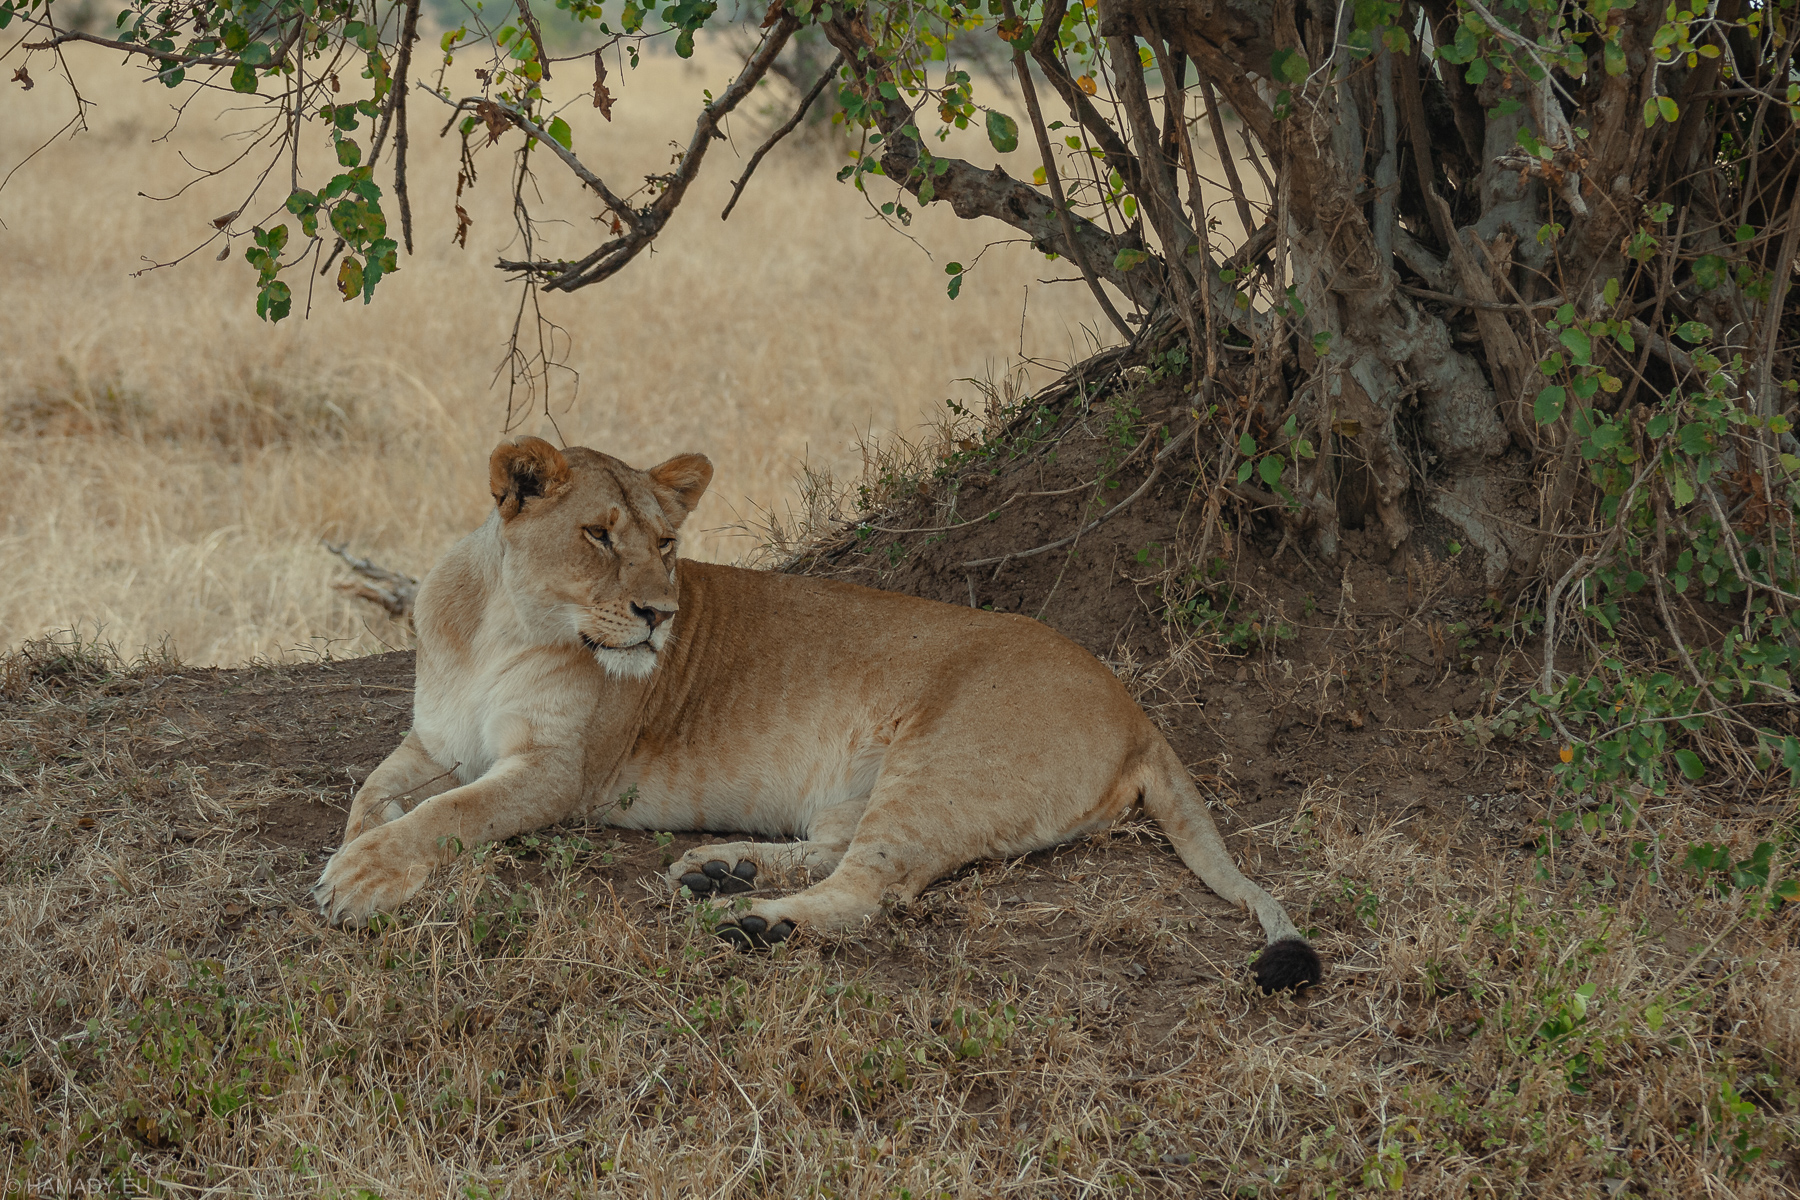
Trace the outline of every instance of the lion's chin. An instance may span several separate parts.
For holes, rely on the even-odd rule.
[[[596,661],[606,672],[609,677],[624,679],[640,679],[648,676],[654,671],[657,661],[657,653],[650,645],[642,643],[623,649],[615,649],[593,643],[585,635],[582,640],[592,652]]]

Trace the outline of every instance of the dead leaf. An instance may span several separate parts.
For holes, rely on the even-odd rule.
[[[22,84],[22,90],[28,91],[33,89],[35,83],[29,74],[25,66],[22,65],[16,69],[11,78],[13,82],[18,82]]]
[[[490,145],[495,143],[509,126],[509,122],[503,110],[491,101],[483,100],[476,105],[476,113],[486,125]]]
[[[595,108],[599,109],[604,119],[610,121],[614,99],[605,84],[605,69],[601,50],[596,49],[594,53],[595,73],[595,80],[593,88],[593,103]]]

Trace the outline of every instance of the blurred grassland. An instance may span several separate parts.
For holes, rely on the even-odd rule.
[[[276,327],[255,318],[253,271],[242,259],[252,225],[284,220],[285,163],[235,222],[230,257],[217,262],[218,239],[181,263],[133,279],[132,271],[188,253],[213,233],[210,221],[241,206],[264,151],[219,178],[194,180],[242,152],[260,113],[229,91],[202,91],[175,125],[180,100],[107,52],[71,45],[68,60],[90,107],[86,132],[55,140],[14,175],[0,199],[0,467],[9,481],[0,503],[0,643],[11,645],[56,627],[97,626],[127,654],[167,638],[184,662],[222,665],[309,647],[347,655],[401,644],[405,632],[330,586],[337,573],[320,537],[417,575],[486,513],[485,459],[503,432],[507,395],[500,368],[519,296],[492,264],[519,249],[508,204],[516,138],[476,154],[479,182],[461,198],[473,221],[466,251],[453,244],[457,140],[436,137],[448,110],[414,93],[410,174],[417,250],[365,305],[342,303],[326,278]],[[1018,243],[989,249],[953,303],[945,297],[944,262],[971,262],[1007,229],[960,221],[942,207],[919,214],[905,236],[881,224],[864,198],[832,178],[842,143],[782,145],[764,162],[729,223],[717,216],[747,157],[793,100],[777,82],[745,105],[657,248],[609,283],[544,302],[580,388],[561,375],[549,420],[539,412],[514,429],[601,448],[642,466],[686,449],[709,453],[718,468],[714,489],[688,526],[684,552],[710,560],[743,558],[756,543],[728,527],[789,504],[800,465],[855,477],[858,438],[914,428],[947,396],[975,394],[960,378],[1004,376],[1017,355],[1064,363],[1092,350],[1093,304],[1081,285],[1038,283],[1074,272]],[[579,154],[623,190],[669,163],[671,139],[687,140],[703,89],[721,87],[733,63],[717,45],[688,62],[661,55],[610,81],[621,97],[609,124],[584,100],[565,109]],[[75,106],[48,54],[31,59],[36,88],[9,90],[0,135],[0,170],[10,169],[57,132]],[[531,199],[544,217],[539,252],[578,255],[598,242],[597,210],[560,165],[540,154]],[[303,187],[329,177],[324,139],[311,138],[301,159]],[[998,156],[971,134],[951,144],[985,164]],[[1007,169],[1028,178],[1036,163],[1016,154]]]

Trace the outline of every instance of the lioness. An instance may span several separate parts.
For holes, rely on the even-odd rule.
[[[841,929],[876,913],[884,896],[908,899],[972,859],[1019,856],[1101,829],[1141,803],[1211,890],[1254,911],[1269,939],[1254,968],[1265,991],[1317,982],[1321,963],[1276,900],[1238,871],[1182,763],[1112,674],[1092,656],[1038,622],[833,582],[677,560],[675,535],[712,480],[710,460],[689,453],[642,472],[604,454],[527,437],[495,449],[489,464],[495,512],[435,565],[417,595],[418,657],[413,730],[357,792],[342,840],[313,891],[328,920],[357,921],[406,901],[458,847],[510,837],[596,807],[634,789],[635,803],[607,815],[619,825],[664,830],[743,831],[805,840],[711,844],[686,853],[668,875],[700,896],[750,890],[757,875],[805,867],[824,879],[790,896],[758,898],[742,913],[721,906],[719,933],[750,948],[784,940],[799,925]]]

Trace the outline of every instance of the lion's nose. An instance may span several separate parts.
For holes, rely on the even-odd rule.
[[[646,622],[652,632],[662,623],[674,615],[672,611],[665,611],[632,603],[630,607],[631,613]]]

